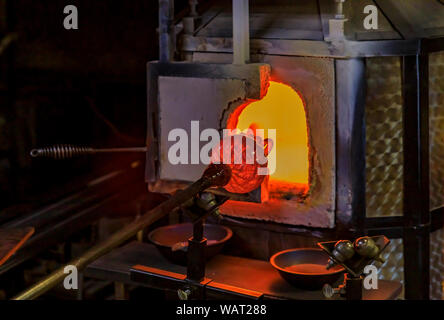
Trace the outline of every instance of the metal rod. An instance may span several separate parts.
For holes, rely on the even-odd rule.
[[[77,156],[94,154],[101,153],[117,153],[140,152],[147,152],[148,148],[146,147],[137,147],[115,148],[103,148],[99,149],[88,147],[77,146],[69,145],[54,145],[56,146],[34,149],[30,153],[31,157],[36,158],[52,158],[61,160],[62,159],[67,159],[72,158]]]
[[[174,13],[174,0],[159,0],[159,60],[162,62],[169,62],[174,60],[175,44],[175,36]]]
[[[244,64],[249,62],[250,58],[250,46],[249,23],[249,0],[233,0],[233,64]]]
[[[177,193],[166,201],[146,213],[137,220],[127,225],[118,232],[114,234],[107,239],[93,247],[78,258],[71,261],[67,265],[75,266],[79,271],[84,268],[91,262],[110,251],[132,237],[136,235],[138,231],[147,227],[169,213],[174,209],[180,206],[200,192],[212,186],[223,186],[227,184],[231,176],[231,171],[226,165],[211,165],[205,172],[202,178],[192,184],[187,188]],[[65,267],[64,265],[39,282],[13,298],[13,300],[25,300],[34,299],[53,288],[67,276],[64,271]]]
[[[207,243],[207,239],[203,237],[203,232],[204,224],[203,220],[199,219],[193,223],[193,236],[188,240],[187,263],[187,279],[198,282],[202,281],[205,276],[205,250]]]
[[[337,133],[336,148],[338,156],[336,160],[337,171],[336,176],[337,191],[336,196],[336,215],[338,238],[351,231],[356,235],[363,233],[366,212],[365,157],[365,85],[365,59],[337,59],[335,63],[336,82],[342,84],[336,88],[337,122]]]
[[[428,68],[428,55],[420,55],[402,57],[402,83],[403,105],[403,208],[404,225],[403,236],[404,260],[405,299],[429,299],[430,267],[430,219],[429,202],[430,197],[429,190],[429,118],[428,85],[429,81]]]
[[[123,152],[121,153],[132,152],[147,152],[147,147],[129,147],[127,148],[112,148],[94,149],[93,148],[92,153],[116,153]]]

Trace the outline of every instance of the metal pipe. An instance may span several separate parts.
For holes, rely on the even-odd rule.
[[[233,64],[244,64],[249,62],[250,58],[250,46],[249,23],[249,0],[233,0]]]
[[[205,172],[202,178],[192,184],[187,188],[179,192],[155,208],[147,212],[137,220],[129,224],[119,231],[107,239],[93,247],[78,258],[73,260],[66,265],[73,265],[79,270],[84,268],[96,259],[110,251],[132,237],[136,235],[139,230],[147,227],[187,201],[200,192],[210,187],[215,186],[221,187],[227,184],[231,177],[231,170],[225,165],[210,165]],[[12,300],[26,300],[35,299],[55,286],[62,281],[66,276],[64,271],[65,267],[61,267],[39,282],[13,298]]]
[[[175,37],[174,14],[174,0],[159,0],[159,60],[162,62],[169,62],[174,60],[175,44]]]
[[[147,152],[148,148],[146,147],[137,147],[115,148],[103,148],[99,149],[88,147],[77,146],[69,145],[54,145],[56,146],[48,147],[44,148],[34,149],[30,152],[31,157],[36,158],[49,158],[60,159],[68,159],[77,156],[93,154],[102,153],[117,153],[140,152]]]
[[[408,56],[402,57],[402,85],[403,107],[403,211],[404,224],[403,238],[405,293],[405,298],[409,300],[429,300],[430,288],[430,228],[431,218],[430,214],[429,155],[429,73],[429,63],[427,54],[421,54],[416,56]]]

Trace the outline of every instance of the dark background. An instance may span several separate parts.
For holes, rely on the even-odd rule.
[[[0,57],[0,209],[32,205],[49,201],[71,185],[72,181],[85,174],[93,173],[111,160],[105,156],[83,158],[59,162],[29,158],[29,151],[33,148],[63,143],[98,147],[143,146],[145,141],[146,123],[146,62],[158,59],[158,42],[156,29],[158,25],[158,3],[154,0],[133,0],[129,1],[89,0],[66,1],[58,0],[0,0],[0,37],[15,32],[19,38]],[[79,15],[79,30],[67,30],[63,28],[64,7],[71,4],[77,7]],[[175,3],[176,13],[187,7],[188,1],[182,0]]]

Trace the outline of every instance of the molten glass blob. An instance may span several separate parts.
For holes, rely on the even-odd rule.
[[[219,145],[212,150],[211,162],[215,164],[223,163],[229,166],[231,170],[231,179],[224,188],[228,191],[234,193],[247,193],[256,189],[261,185],[268,173],[267,164],[267,154],[271,151],[273,143],[270,139],[263,139],[252,134],[236,133],[238,134],[229,135],[223,138]]]
[[[276,135],[273,139],[275,146],[275,150],[268,158],[269,164],[275,164],[275,170],[270,172],[269,189],[271,193],[275,192],[296,194],[304,193],[308,190],[309,172],[309,155],[307,121],[305,112],[304,103],[300,95],[289,86],[278,82],[271,81],[266,96],[261,100],[243,105],[236,109],[231,115],[227,123],[227,129],[238,129],[242,131],[248,129],[264,129],[264,139],[269,137],[270,129],[275,129]]]

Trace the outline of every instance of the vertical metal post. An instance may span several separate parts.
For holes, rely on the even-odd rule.
[[[349,300],[362,300],[363,284],[363,277],[352,277],[347,272],[344,276],[344,281],[346,290],[345,295],[346,299]]]
[[[233,55],[234,53],[233,62],[235,64],[244,64],[249,62],[250,58],[250,48],[249,25],[249,0],[233,0]]]
[[[365,198],[365,123],[364,115],[365,105],[365,64],[363,59],[340,59],[335,61],[336,93],[336,155],[336,204],[337,212],[336,219],[338,236],[342,236],[350,230],[352,234],[359,234],[363,232],[366,213]]]
[[[344,39],[345,35],[345,23],[347,20],[344,13],[343,8],[343,4],[346,0],[335,0],[336,4],[336,10],[335,14],[334,19],[330,19],[328,20],[329,28],[329,33],[327,38],[326,36],[326,41],[340,41]]]
[[[428,56],[423,54],[415,56],[406,56],[402,58],[403,130],[403,152],[404,160],[403,203],[404,225],[403,239],[404,255],[405,299],[429,299],[429,284],[430,280],[429,269],[430,258],[429,246],[430,236],[429,187],[429,140],[428,65]]]
[[[207,243],[207,239],[203,235],[203,219],[199,219],[198,221],[193,223],[193,236],[188,240],[187,267],[187,279],[199,282],[203,280],[205,276],[205,248]]]
[[[336,4],[336,11],[335,18],[338,19],[344,19],[345,17],[345,15],[343,13],[343,2],[344,4],[345,0],[335,0]]]
[[[159,60],[162,62],[166,62],[174,60],[175,44],[175,37],[174,14],[174,0],[159,0]]]

